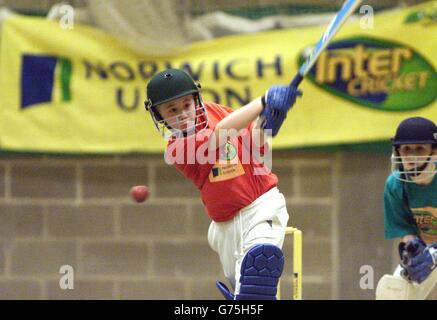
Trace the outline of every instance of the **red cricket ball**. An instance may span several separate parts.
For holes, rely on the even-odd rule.
[[[139,203],[141,203],[147,200],[150,195],[150,191],[148,187],[146,186],[135,186],[130,189],[130,194],[133,200]]]

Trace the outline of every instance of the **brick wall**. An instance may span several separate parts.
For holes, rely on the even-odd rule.
[[[204,212],[196,189],[175,170],[164,163],[161,156],[66,157],[28,156],[1,156],[0,161],[0,299],[222,299],[214,284],[216,280],[225,281],[218,258],[208,245],[206,236],[210,220]],[[359,270],[347,268],[357,256],[348,251],[343,255],[343,245],[351,235],[353,225],[340,228],[343,218],[353,215],[360,216],[367,211],[365,207],[354,212],[345,207],[354,189],[359,188],[363,183],[347,179],[364,177],[359,166],[345,165],[345,155],[330,153],[299,153],[275,152],[273,167],[280,180],[280,189],[286,197],[291,218],[289,224],[301,228],[304,233],[303,285],[304,299],[369,298],[369,293],[362,293],[357,287],[345,295],[344,281],[358,282]],[[369,181],[369,190],[361,192],[364,200],[380,187],[386,177],[387,156],[374,156],[371,167],[382,177]],[[282,283],[283,299],[291,298],[291,270],[292,242],[289,238],[284,245],[287,263]],[[128,194],[130,187],[137,184],[148,184],[152,191],[151,197],[146,204],[134,204]],[[61,265],[71,265],[74,269],[74,290],[62,290],[59,285]],[[368,224],[381,225],[381,212],[382,204],[375,202],[370,209],[376,216]],[[391,257],[392,246],[383,242],[381,235],[375,235],[379,245],[379,253]],[[359,254],[372,240],[349,244]],[[393,260],[387,257],[383,265],[379,264],[381,274],[391,270]],[[351,161],[358,165],[363,157],[354,157]],[[340,188],[347,190],[345,197]]]

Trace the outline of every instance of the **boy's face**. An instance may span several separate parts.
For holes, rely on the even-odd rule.
[[[425,164],[425,163],[433,152],[432,144],[406,144],[400,146],[398,150],[401,157],[404,169],[408,171],[417,169],[418,168]]]
[[[163,104],[157,106],[157,109],[163,119],[171,128],[183,131],[186,131],[194,127],[195,123],[196,115],[196,106],[195,101],[193,95],[190,94]]]

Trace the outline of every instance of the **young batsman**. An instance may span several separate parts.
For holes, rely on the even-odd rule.
[[[432,121],[419,117],[412,117],[401,122],[392,141],[393,148],[392,163],[395,170],[387,179],[384,192],[385,230],[385,235],[387,239],[398,238],[400,242],[399,246],[400,264],[392,276],[387,275],[382,278],[378,284],[376,295],[376,299],[425,299],[433,289],[437,280],[437,271],[435,271],[437,263],[437,179],[436,175],[437,157],[437,127]]]
[[[286,227],[289,218],[284,197],[277,188],[278,179],[261,160],[268,146],[265,142],[266,133],[272,136],[277,134],[289,110],[301,94],[296,87],[284,86],[274,86],[268,89],[265,95],[257,98],[235,111],[228,107],[209,102],[202,102],[199,87],[186,72],[176,69],[168,69],[155,75],[148,84],[146,106],[158,131],[168,140],[165,156],[166,162],[172,164],[200,190],[201,198],[207,213],[212,220],[208,232],[208,241],[212,249],[218,253],[226,277],[234,290],[230,291],[222,282],[217,282],[217,287],[227,299],[245,300],[276,299],[278,281],[283,269],[284,260],[282,250]]]

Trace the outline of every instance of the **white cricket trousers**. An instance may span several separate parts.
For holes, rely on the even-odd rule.
[[[430,296],[431,299],[435,299],[435,291],[437,290],[436,286],[437,280],[437,269],[434,269],[431,273],[426,280],[419,284],[414,284],[408,283],[409,288],[412,292],[411,296],[415,297],[415,300],[424,300]],[[399,264],[392,276],[397,276],[402,278],[401,274],[402,266]]]
[[[225,276],[230,282],[234,290],[234,294],[238,294],[240,286],[239,281],[241,264],[244,257],[248,250],[255,245],[267,243],[275,245],[282,249],[289,216],[287,211],[285,199],[282,193],[275,187],[258,198],[248,206],[242,209],[232,220],[224,222],[211,222],[208,232],[208,242],[212,249],[218,253],[223,269]]]

